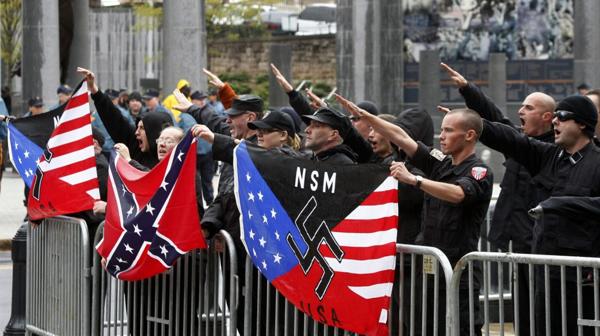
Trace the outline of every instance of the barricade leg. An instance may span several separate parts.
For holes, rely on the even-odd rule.
[[[20,227],[12,240],[11,256],[13,265],[12,284],[11,317],[4,331],[4,336],[15,335],[24,335],[25,331],[26,288],[27,233],[27,222]]]

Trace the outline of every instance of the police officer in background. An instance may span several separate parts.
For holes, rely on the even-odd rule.
[[[466,254],[476,250],[481,226],[485,218],[492,193],[493,180],[492,171],[475,155],[475,146],[482,132],[482,120],[477,113],[469,109],[458,109],[448,112],[443,119],[440,140],[441,151],[434,149],[414,140],[400,127],[374,116],[350,102],[338,96],[338,100],[354,115],[363,118],[370,123],[374,130],[382,134],[389,139],[407,154],[410,163],[424,172],[427,178],[412,174],[402,162],[394,162],[390,168],[392,175],[401,182],[416,187],[424,192],[422,239],[419,243],[439,248],[444,252],[453,266]],[[460,335],[470,335],[468,279],[465,275],[460,281]],[[482,321],[479,308],[479,300],[475,299],[473,303],[474,307],[474,335],[481,335]],[[474,264],[473,297],[478,298],[481,274],[480,268]],[[437,318],[439,330],[445,330],[445,306],[440,304]],[[445,302],[445,291],[440,290],[439,302]],[[428,335],[431,331],[432,323],[428,323]]]
[[[546,195],[552,186],[553,181],[539,177],[532,178],[527,169],[507,155],[504,165],[506,169],[501,185],[501,191],[494,210],[487,239],[494,244],[493,250],[497,248],[503,251],[509,251],[509,242],[512,242],[512,252],[519,253],[531,253],[533,241],[533,233],[534,221],[527,213],[529,209],[534,207],[544,199],[542,195]],[[556,103],[552,97],[542,92],[533,92],[524,99],[518,112],[520,125],[514,125],[479,87],[465,79],[461,74],[442,62],[441,67],[446,71],[464,99],[466,106],[479,113],[482,118],[490,121],[502,123],[521,131],[528,136],[544,142],[553,143],[552,119]],[[513,294],[518,287],[519,334],[526,335],[530,333],[529,290],[529,268],[527,264],[520,264],[518,270],[518,278],[514,279]]]
[[[568,96],[557,105],[553,120],[555,144],[546,143],[529,137],[503,124],[484,121],[484,130],[481,139],[482,143],[512,158],[524,166],[534,178],[551,181],[551,186],[544,198],[571,196],[591,198],[600,196],[600,149],[593,144],[592,140],[598,117],[596,108],[590,99],[584,96]],[[566,216],[559,213],[548,213],[538,220],[534,228],[534,253],[556,255],[600,257],[600,224],[597,217],[584,215]],[[550,269],[550,276],[550,314],[550,335],[561,335],[561,290],[560,273],[558,269]],[[577,296],[571,293],[576,293],[576,279],[575,270],[571,268],[566,273],[566,291],[571,294],[566,296],[566,308],[567,334],[572,335],[577,334]],[[546,319],[543,271],[541,269],[536,272],[536,308],[536,332],[544,335]],[[583,317],[593,315],[593,297],[593,293],[587,293],[588,288],[583,286]],[[592,277],[584,271],[583,278]],[[589,327],[583,331],[592,332]]]

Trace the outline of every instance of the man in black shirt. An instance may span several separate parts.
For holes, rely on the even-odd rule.
[[[566,98],[557,105],[553,120],[555,145],[530,138],[503,124],[484,121],[484,129],[481,139],[482,143],[512,158],[524,166],[534,178],[550,182],[551,187],[542,199],[567,196],[577,196],[588,198],[600,196],[600,149],[593,144],[592,140],[598,117],[596,108],[590,99],[584,96],[571,96]],[[546,214],[537,221],[534,230],[534,241],[533,252],[541,254],[600,257],[600,226],[596,217],[582,215],[576,216],[565,216],[559,212]],[[561,334],[561,292],[560,273],[555,269],[550,270],[550,294],[553,302],[550,303],[551,334]],[[539,334],[543,334],[545,327],[544,292],[544,276],[539,272],[536,278],[536,329]],[[566,295],[567,334],[577,334],[577,295]],[[567,293],[575,293],[576,289],[575,273],[567,271],[566,286]],[[586,295],[584,286],[583,315],[587,315],[594,306],[588,307],[585,301],[594,295]],[[582,274],[585,279],[588,274]]]
[[[415,186],[424,192],[422,244],[437,247],[446,254],[453,267],[463,255],[476,250],[481,225],[484,221],[492,194],[493,178],[491,170],[475,155],[475,147],[482,130],[482,120],[477,113],[469,109],[458,109],[450,111],[443,119],[440,140],[441,151],[428,147],[422,143],[416,142],[400,127],[376,117],[338,96],[341,103],[354,115],[365,118],[375,130],[389,139],[407,154],[410,163],[424,172],[427,178],[417,176],[408,171],[403,162],[394,162],[390,168],[392,175],[401,182]],[[460,285],[460,335],[469,335],[470,328],[469,321],[468,279],[464,276]],[[482,322],[479,312],[479,300],[474,300],[474,334],[481,335]],[[480,283],[480,268],[474,265],[473,297],[478,298]],[[438,319],[439,330],[444,330],[445,323],[445,306],[440,304]],[[439,302],[445,302],[445,290],[440,290]]]
[[[500,185],[501,191],[494,210],[489,232],[487,237],[494,247],[509,252],[509,242],[512,242],[512,252],[521,253],[531,253],[533,238],[534,221],[526,212],[542,201],[539,190],[545,195],[552,186],[552,181],[531,177],[526,168],[507,155],[504,165],[506,168],[503,180]],[[533,92],[524,99],[518,112],[520,125],[514,125],[480,88],[468,81],[459,73],[442,62],[441,67],[446,71],[464,99],[466,106],[480,114],[482,118],[490,121],[502,123],[521,131],[526,135],[542,141],[550,143],[554,143],[554,134],[552,130],[552,122],[554,109],[556,104],[553,98],[541,92]],[[518,288],[519,298],[518,306],[519,318],[519,334],[525,335],[530,333],[529,319],[529,267],[525,264],[520,264],[518,270],[518,275],[513,288]]]

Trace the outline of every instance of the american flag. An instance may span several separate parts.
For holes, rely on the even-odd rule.
[[[59,120],[46,145],[44,153],[38,157],[36,172],[32,182],[28,199],[28,216],[33,220],[92,209],[95,200],[100,199],[97,176],[95,156],[92,137],[91,120],[87,83],[83,81],[69,100]]]
[[[292,158],[259,149],[244,142],[235,149],[236,195],[241,216],[242,239],[254,264],[269,281],[291,302],[318,321],[347,330],[370,335],[387,335],[388,310],[394,276],[398,210],[397,181],[390,177],[387,167],[357,166],[336,167],[328,165],[319,166],[310,161]],[[328,182],[313,188],[306,184],[301,189],[301,178],[306,167],[314,168],[309,176],[329,177]],[[378,183],[355,193],[349,190],[364,188],[359,179],[345,179],[369,173],[368,181]],[[339,214],[331,204],[339,203]]]
[[[130,165],[113,151],[109,171],[109,181],[108,200],[104,236],[97,248],[99,254],[107,259],[107,269],[111,275],[123,280],[140,280],[160,273],[171,267],[180,256],[195,248],[205,248],[206,244],[201,232],[195,191],[196,141],[189,132],[171,153],[149,172],[141,172]]]
[[[8,127],[8,140],[9,146],[8,146],[10,158],[13,165],[28,187],[31,186],[37,167],[37,159],[43,154],[43,150],[19,131],[10,121]]]

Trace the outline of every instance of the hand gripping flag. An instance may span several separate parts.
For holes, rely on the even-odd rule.
[[[273,151],[268,151],[243,141],[234,151],[235,189],[241,219],[242,239],[252,261],[265,277],[293,304],[314,319],[332,326],[366,335],[387,335],[388,310],[394,277],[395,261],[395,248],[398,220],[398,207],[397,182],[389,176],[389,168],[377,165],[349,165],[339,166],[295,158]]]
[[[98,253],[107,260],[107,269],[111,275],[123,280],[138,280],[147,278],[160,273],[172,266],[178,257],[195,248],[206,248],[206,243],[201,232],[195,192],[196,155],[196,141],[189,131],[182,141],[156,166],[150,172],[142,172],[129,165],[124,159],[113,152],[109,169],[108,200],[103,238],[97,246]]]

